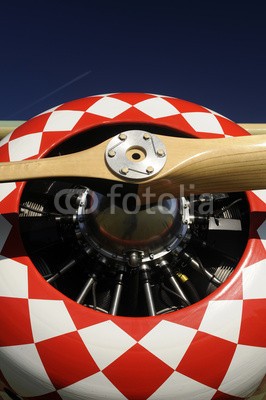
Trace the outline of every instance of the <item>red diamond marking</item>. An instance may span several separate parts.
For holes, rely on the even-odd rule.
[[[245,131],[245,130],[235,123],[230,120],[218,115],[216,115],[216,118],[219,122],[222,127],[224,132],[226,135],[235,136],[244,136],[249,134]]]
[[[260,212],[265,216],[266,202],[264,200],[262,196],[264,191],[253,191],[255,192],[250,191],[249,193],[248,191],[248,200],[250,201],[251,213],[251,217],[253,216],[253,212],[255,212],[255,217],[259,211]]]
[[[242,322],[240,330],[239,343],[240,344],[261,347],[266,347],[266,334],[265,336],[266,328],[265,310],[266,308],[266,299],[252,299],[250,300],[244,300],[243,305]]]
[[[117,389],[121,391],[128,400],[141,400],[146,399],[160,387],[169,377],[173,373],[172,369],[140,345],[138,343],[134,346],[106,368],[102,371],[109,380],[115,385]]]
[[[117,93],[107,96],[110,97],[115,98],[126,102],[133,105],[133,104],[137,104],[137,103],[151,98],[158,97],[151,94],[139,93]]]
[[[0,334],[0,346],[9,346],[26,344],[33,343],[32,329],[31,328],[28,301],[27,299],[22,299],[1,297],[0,300],[1,316],[2,326]]]
[[[15,129],[10,139],[13,140],[26,135],[29,134],[40,132],[42,132],[46,123],[48,119],[51,114],[51,112],[44,114],[35,117],[29,120]]]
[[[205,302],[200,304],[198,303],[188,308],[190,309],[185,309],[174,312],[167,314],[165,314],[163,319],[174,323],[195,329],[198,329],[201,323],[207,308],[208,303],[206,302]]]
[[[78,333],[76,331],[68,334],[63,335],[37,343],[36,346],[45,368],[54,386],[58,389],[68,386],[93,374],[97,373],[99,369],[83,343]]]
[[[190,346],[177,368],[177,371],[201,383],[218,389],[229,367],[236,348],[236,344],[202,332],[198,332],[195,336]]]
[[[0,156],[1,162],[6,162],[10,161],[9,156],[9,147],[8,143],[5,144],[0,147]]]
[[[88,112],[84,112],[84,114],[76,124],[73,131],[78,132],[93,128],[104,123],[108,120],[108,118],[103,116],[95,115]]]

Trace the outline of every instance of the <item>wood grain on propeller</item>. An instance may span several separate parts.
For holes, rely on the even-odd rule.
[[[194,193],[195,194],[215,192],[233,192],[266,188],[266,135],[260,135],[256,136],[245,136],[222,139],[179,139],[171,137],[166,138],[162,138],[167,148],[168,155],[166,164],[163,170],[154,178],[138,188],[140,194],[145,191],[145,187],[149,186],[151,191],[155,193],[162,193],[169,192],[177,196],[180,194],[180,185],[184,185],[184,194]]]
[[[186,195],[190,192],[196,193],[215,192],[232,192],[255,189],[266,189],[266,135],[237,137],[222,139],[188,139],[156,135],[165,144],[167,151],[167,160],[163,169],[154,177],[141,182],[136,182],[139,186],[139,193],[143,193],[149,185],[151,192],[158,194],[168,192],[178,196],[180,192],[180,185],[184,185]],[[129,182],[126,178],[122,179],[111,172],[106,165],[104,155],[109,139],[93,148],[63,156],[33,160],[0,163],[0,182],[19,181],[42,178],[61,177],[87,177],[108,179],[121,182]]]

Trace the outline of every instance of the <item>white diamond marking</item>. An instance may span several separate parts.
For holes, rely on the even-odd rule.
[[[0,348],[0,369],[12,388],[21,396],[30,397],[38,396],[46,394],[55,390],[46,372],[36,348],[34,344],[29,344],[25,345],[4,347]]]
[[[28,298],[28,278],[27,267],[24,265],[11,259],[1,256],[0,257],[0,296],[6,297],[19,298]]]
[[[165,117],[176,115],[180,114],[180,112],[171,104],[164,99],[163,99],[159,97],[155,97],[155,98],[145,100],[138,103],[133,106],[142,112],[155,119]]]
[[[57,300],[49,300],[29,299],[29,303],[30,317],[34,341],[37,342],[72,332],[77,330],[67,310],[63,301]]]
[[[49,117],[44,128],[44,132],[51,131],[71,131],[75,126],[80,119],[84,114],[84,111],[78,111],[63,110],[59,111],[54,111]]]
[[[181,113],[184,118],[192,127],[196,132],[201,132],[217,134],[224,134],[223,130],[219,122],[215,116],[216,115],[210,114],[212,113],[196,112],[190,112],[186,113]]]
[[[265,286],[266,278],[266,259],[265,259],[243,269],[243,299],[255,299],[266,298],[266,284]]]
[[[145,348],[172,368],[176,368],[183,357],[188,348],[197,332],[197,330],[187,327],[166,321],[162,321],[149,332],[146,336],[141,339],[139,343]]]
[[[9,149],[9,153],[10,161],[18,161],[23,160],[38,154],[40,149],[41,142],[42,136],[42,132],[38,132],[38,133],[29,134],[13,140],[9,141],[8,145]]]
[[[265,375],[266,367],[266,349],[253,346],[238,345],[228,370],[219,388],[219,390],[231,395],[246,398],[250,396],[259,385]]]
[[[12,192],[16,189],[16,183],[14,182],[9,182],[5,183],[0,183],[0,202],[4,199]]]
[[[199,331],[201,331],[235,343],[238,341],[242,316],[242,312],[243,300],[218,300],[216,301],[210,301],[207,308],[199,328]]]
[[[80,330],[78,331],[85,345],[97,364],[100,369],[103,369],[109,365],[133,346],[136,344],[136,341],[130,336],[115,324],[111,321],[106,321]]]
[[[92,114],[93,114],[109,118],[114,118],[121,114],[133,106],[130,104],[121,100],[110,97],[104,97],[92,104],[86,111]]]

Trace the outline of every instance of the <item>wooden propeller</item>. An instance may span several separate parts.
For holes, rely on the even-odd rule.
[[[156,135],[166,146],[167,158],[164,168],[155,176],[140,182],[132,182],[139,185],[138,191],[141,195],[149,185],[151,191],[158,196],[162,193],[171,193],[175,196],[179,196],[181,184],[184,188],[184,195],[192,192],[196,194],[211,192],[233,192],[266,188],[266,135],[248,136],[220,139],[188,139]],[[101,178],[121,182],[129,182],[126,178],[114,174],[108,167],[105,161],[105,152],[109,139],[93,148],[63,156],[33,160],[0,163],[0,182],[20,181],[43,178],[60,177],[80,177]]]

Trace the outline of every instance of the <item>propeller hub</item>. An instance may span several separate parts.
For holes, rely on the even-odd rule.
[[[105,157],[106,162],[111,171],[117,175],[127,179],[136,181],[147,179],[159,173],[164,166],[167,158],[166,148],[163,142],[155,135],[149,132],[141,130],[128,130],[117,135],[111,139],[106,148]]]

